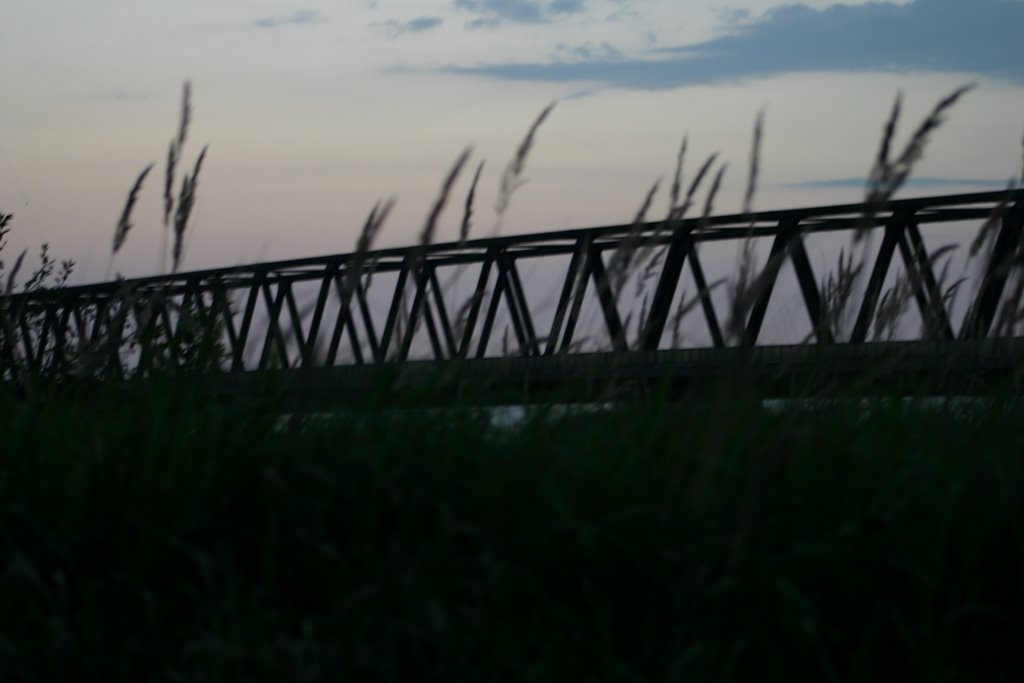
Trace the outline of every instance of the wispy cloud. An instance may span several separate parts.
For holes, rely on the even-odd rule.
[[[466,25],[471,28],[492,28],[506,22],[525,24],[535,24],[548,23],[564,15],[580,13],[585,9],[586,0],[454,0],[454,7],[480,15],[477,19],[471,21]]]
[[[382,28],[388,36],[392,39],[407,33],[418,33],[430,30],[440,26],[443,22],[442,18],[429,16],[423,16],[407,21],[390,20],[381,22],[376,22],[372,25]]]
[[[327,20],[320,12],[309,10],[298,10],[287,16],[270,17],[266,17],[254,20],[251,23],[255,26],[265,29],[272,29],[290,26],[307,26],[317,24]]]
[[[1019,0],[914,0],[902,6],[888,1],[856,5],[834,5],[818,10],[799,3],[780,6],[753,20],[741,14],[733,17],[729,34],[701,43],[654,50],[644,59],[613,59],[599,54],[590,59],[571,61],[558,58],[538,63],[512,63],[446,67],[445,71],[501,79],[552,82],[589,82],[624,88],[660,89],[811,71],[890,71],[968,72],[1024,84],[1024,62],[1019,51],[1019,27],[1024,25],[1024,3]],[[459,3],[478,3],[482,0],[455,0]]]
[[[560,60],[579,60],[583,61],[604,60],[618,60],[623,58],[623,54],[616,48],[608,42],[594,43],[589,41],[578,45],[570,45],[563,43],[556,44],[553,58]]]

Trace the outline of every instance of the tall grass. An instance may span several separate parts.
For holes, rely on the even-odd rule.
[[[6,450],[0,466],[0,673],[7,680],[669,680],[972,680],[1014,680],[1023,672],[1014,646],[1024,634],[1024,540],[1015,492],[1024,482],[1019,417],[1006,402],[966,415],[954,405],[921,412],[895,402],[862,411],[851,405],[774,415],[733,389],[712,402],[661,404],[561,415],[539,411],[514,428],[495,428],[481,413],[385,412],[373,406],[295,431],[278,430],[261,412],[217,407],[204,396],[163,389],[131,401],[4,403],[0,412]]]
[[[182,308],[196,338],[178,337],[160,358],[189,358],[197,373],[155,372],[151,382],[125,394],[122,384],[63,386],[0,395],[0,681],[444,680],[729,681],[1019,680],[1024,672],[1015,648],[1024,636],[1024,512],[1016,498],[1024,480],[1020,403],[1013,394],[974,404],[952,401],[924,410],[900,400],[825,403],[771,412],[741,375],[694,397],[646,395],[645,400],[565,413],[539,407],[513,428],[496,427],[489,413],[470,408],[440,412],[432,395],[366,396],[319,420],[299,405],[250,397],[220,401],[201,344],[213,322]],[[667,214],[655,237],[677,229],[708,180],[700,224],[707,225],[727,167],[712,154],[684,184],[685,136],[676,158]],[[881,197],[904,181],[958,91],[938,104],[894,163],[889,161],[900,104],[887,123],[868,197]],[[627,238],[608,268],[618,296],[628,275],[637,275],[637,299],[664,252],[640,232],[660,184],[646,193]],[[156,305],[123,286],[108,333],[74,359],[79,372],[90,377],[135,315],[138,335],[146,335]],[[862,268],[851,246],[823,281],[823,322],[838,338]],[[373,247],[395,200],[373,206],[342,276],[342,307],[374,274]],[[748,240],[732,282],[730,338],[743,341],[746,316],[777,261],[758,269]],[[872,333],[890,338],[918,284],[905,277],[882,295]],[[435,239],[441,215],[470,156],[459,154],[426,220],[413,259]],[[522,177],[528,152],[550,106],[535,120],[502,177],[499,220]],[[177,197],[173,270],[177,268],[205,147]],[[171,188],[192,108],[186,83],[179,133],[171,144],[165,184],[165,236],[171,228]],[[754,124],[744,208],[754,226],[764,114]],[[680,297],[669,328],[677,346],[683,318],[722,282]],[[45,253],[26,287],[44,287],[68,275]],[[468,238],[481,162],[467,192],[458,239]],[[129,195],[112,251],[123,244],[144,172]],[[948,251],[936,250],[944,296],[955,296]],[[25,253],[6,272],[4,294],[14,292]],[[1,297],[3,335],[17,337]],[[0,214],[0,246],[11,218]],[[292,410],[286,424],[272,417]]]

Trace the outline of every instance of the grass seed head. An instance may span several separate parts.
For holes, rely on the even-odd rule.
[[[15,262],[8,274],[6,286],[4,291],[7,295],[13,293],[14,283],[19,272],[23,264],[28,249],[22,251],[15,261]]]
[[[752,213],[753,202],[760,170],[762,138],[765,113],[763,109],[758,113],[755,123],[750,158],[750,165],[747,188],[744,198],[743,213],[748,214]]]
[[[613,288],[613,294],[617,297],[621,291],[622,285],[629,274],[634,255],[641,246],[640,236],[646,220],[646,216],[652,204],[661,182],[661,178],[653,182],[635,216],[634,220],[626,235],[614,252],[608,268],[609,281]]]
[[[503,215],[510,204],[511,196],[516,189],[524,184],[523,173],[525,169],[526,160],[533,145],[536,134],[539,128],[557,104],[553,101],[544,108],[533,123],[518,148],[515,155],[502,174],[495,209],[499,217]]]
[[[168,156],[166,163],[164,193],[164,227],[168,227],[174,205],[173,190],[175,171],[178,160],[178,149],[176,140],[172,140],[169,144]]]
[[[474,177],[467,195],[462,222],[460,227],[459,242],[461,244],[465,243],[468,238],[470,232],[476,188],[485,164],[485,160],[481,160],[477,167]]]
[[[726,171],[728,167],[728,163],[723,163],[716,174],[712,184],[707,195],[701,221],[701,231],[705,228],[712,214],[714,201],[720,189]]]
[[[692,205],[693,199],[703,180],[718,157],[718,151],[708,157],[698,171],[685,196],[683,203],[676,210],[676,214],[672,219],[676,221],[682,220],[689,209]]]
[[[191,82],[186,80],[183,84],[181,110],[178,133],[170,142],[165,173],[164,198],[164,226],[168,226],[174,205],[173,188],[177,163],[180,161],[191,119],[192,108],[191,103]]]
[[[136,203],[144,180],[155,164],[149,164],[139,175],[129,193],[121,216],[116,227],[113,239],[112,250],[112,254],[116,254],[123,245],[131,228],[131,213]]]
[[[973,83],[958,88],[939,101],[932,110],[919,125],[899,156],[893,161],[889,160],[896,128],[901,111],[902,95],[898,96],[883,132],[882,142],[874,164],[869,174],[865,200],[866,208],[861,227],[855,234],[855,241],[859,241],[873,225],[875,217],[881,205],[890,200],[909,178],[914,167],[921,159],[930,136],[944,121],[944,115],[959,99],[976,87]]]
[[[172,253],[172,271],[177,272],[183,255],[183,248],[184,236],[191,213],[194,206],[199,174],[209,146],[208,144],[201,151],[197,159],[191,177],[187,174],[183,179],[182,186],[175,215],[174,234],[174,241]]]
[[[683,170],[686,151],[688,143],[688,135],[684,135],[677,157],[677,161],[670,194],[669,211],[670,217],[678,205],[680,193],[681,193],[683,180]]]
[[[472,153],[472,146],[464,149],[456,160],[445,179],[440,192],[429,214],[420,237],[420,246],[425,247],[432,243],[436,230],[439,217],[445,206],[452,189],[457,179]]]

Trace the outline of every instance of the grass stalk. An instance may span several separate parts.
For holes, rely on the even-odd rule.
[[[557,104],[553,101],[543,109],[530,127],[526,135],[518,147],[514,156],[505,169],[501,177],[495,208],[499,222],[509,207],[513,193],[526,182],[523,176],[528,155],[534,143],[537,132]]]

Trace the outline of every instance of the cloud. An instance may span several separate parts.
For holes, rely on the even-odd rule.
[[[707,84],[807,71],[885,71],[967,72],[1024,84],[1024,61],[1020,55],[1019,27],[1024,25],[1024,3],[1020,0],[914,0],[904,5],[887,2],[872,2],[861,5],[834,5],[818,10],[799,3],[778,6],[756,20],[744,19],[733,23],[729,34],[702,43],[654,50],[651,58],[624,60],[600,56],[582,61],[552,60],[544,63],[492,64],[448,67],[445,71],[501,79],[546,82],[590,82],[622,88],[658,89]]]
[[[466,24],[471,28],[492,28],[506,22],[525,24],[535,24],[548,23],[564,15],[580,13],[585,9],[585,0],[453,0],[456,7],[482,16]]]
[[[589,41],[582,44],[570,46],[564,43],[556,44],[553,57],[561,61],[619,60],[623,58],[623,54],[616,48],[608,42],[594,43]]]
[[[307,26],[317,24],[327,20],[324,16],[317,11],[307,10],[300,10],[293,12],[290,16],[268,17],[253,20],[251,23],[259,28],[272,29],[288,26]]]
[[[426,31],[440,26],[443,22],[441,18],[435,17],[422,16],[408,21],[389,20],[382,22],[376,22],[372,25],[383,28],[387,35],[392,39],[406,33],[417,33]]]

